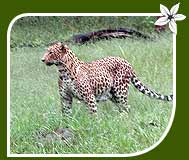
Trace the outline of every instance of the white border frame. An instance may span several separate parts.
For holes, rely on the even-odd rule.
[[[10,22],[7,33],[7,157],[131,157],[140,155],[148,152],[152,150],[156,147],[161,143],[168,133],[172,125],[174,119],[176,108],[176,34],[173,34],[173,96],[173,106],[172,113],[170,118],[169,123],[163,134],[158,141],[148,148],[138,152],[126,154],[11,154],[10,151],[10,35],[13,24],[19,19],[23,17],[32,16],[161,16],[161,13],[25,13],[17,16]]]

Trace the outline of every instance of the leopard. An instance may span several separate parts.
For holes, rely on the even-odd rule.
[[[102,59],[97,60],[90,62],[85,62],[79,59],[71,49],[63,42],[54,42],[49,45],[47,50],[44,54],[41,60],[48,66],[55,65],[57,66],[59,75],[58,82],[59,91],[61,102],[62,109],[62,113],[67,114],[72,113],[72,105],[74,97],[84,102],[88,108],[89,113],[93,114],[97,113],[97,102],[105,100],[110,100],[117,105],[120,112],[124,110],[127,114],[130,110],[128,103],[128,94],[130,83],[140,92],[150,97],[160,100],[169,101],[173,101],[173,94],[168,95],[164,95],[150,89],[141,82],[137,76],[133,68],[129,62],[123,58],[111,56],[106,57]]]

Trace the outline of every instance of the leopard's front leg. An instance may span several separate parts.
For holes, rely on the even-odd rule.
[[[59,85],[59,91],[61,103],[62,109],[62,113],[68,115],[72,113],[72,100],[73,98],[71,94],[64,84],[62,83],[64,83],[63,80],[59,79],[58,83]]]

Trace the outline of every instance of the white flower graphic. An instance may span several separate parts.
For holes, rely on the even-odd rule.
[[[179,3],[175,5],[171,8],[170,12],[167,8],[168,7],[163,6],[165,5],[160,4],[160,10],[163,17],[160,17],[155,23],[155,25],[163,26],[164,25],[168,23],[169,23],[169,27],[172,32],[176,34],[177,32],[177,26],[176,21],[180,21],[185,19],[187,17],[181,14],[177,14],[179,8],[179,4],[181,3]]]

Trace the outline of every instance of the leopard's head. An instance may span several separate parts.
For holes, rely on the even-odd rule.
[[[64,56],[67,52],[69,50],[68,46],[64,44],[61,42],[53,42],[55,43],[51,43],[48,48],[46,52],[44,54],[41,60],[47,65],[50,66],[54,64],[57,65],[62,64],[62,61]]]

